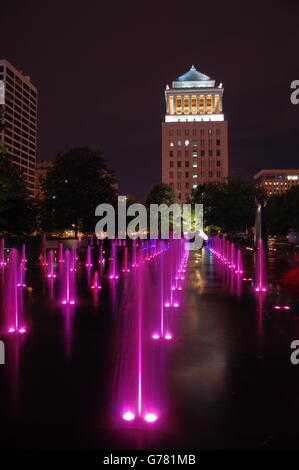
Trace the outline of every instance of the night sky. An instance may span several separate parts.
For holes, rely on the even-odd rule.
[[[142,2],[76,1],[27,1],[2,2],[0,12],[0,56],[31,76],[32,81],[39,89],[38,159],[49,159],[67,147],[87,145],[94,149],[102,150],[109,166],[116,172],[121,192],[143,197],[152,184],[159,182],[161,177],[161,123],[165,113],[164,88],[194,64],[198,70],[224,84],[224,113],[229,122],[230,169],[249,179],[262,168],[299,168],[299,105],[295,106],[290,103],[290,82],[299,78],[299,0],[263,1],[179,1]]]

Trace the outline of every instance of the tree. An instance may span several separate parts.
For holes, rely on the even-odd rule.
[[[109,203],[115,205],[117,196],[116,185],[116,181],[113,172],[107,168],[107,165],[100,152],[92,151],[86,147],[70,149],[63,153],[57,155],[52,167],[49,170],[43,185],[45,197],[41,204],[41,226],[45,231],[54,230],[74,229],[76,238],[79,230],[86,232],[93,232],[96,223],[95,214],[95,210],[98,205],[102,203]]]
[[[159,183],[154,185],[146,197],[144,202],[147,207],[151,204],[157,204],[159,205],[163,203],[169,205],[173,204],[175,202],[176,196],[171,186],[168,185],[163,183]]]
[[[34,202],[32,198],[30,198],[20,171],[12,161],[11,158],[4,148],[0,148],[0,230],[9,234],[20,234],[29,233],[35,228],[35,220],[36,214]]]
[[[288,229],[288,223],[287,218],[288,220],[285,204],[285,194],[274,194],[268,198],[267,205],[267,216],[268,230],[271,235],[278,235],[285,234]]]
[[[299,186],[294,186],[284,193],[280,194],[274,194],[269,197],[267,207],[267,217],[269,229],[269,233],[273,235],[286,235],[289,229],[299,230],[299,213],[298,209],[299,205]]]
[[[204,225],[217,227],[229,233],[244,230],[253,226],[256,207],[255,203],[256,187],[250,183],[237,178],[232,178],[226,183],[209,183],[198,186],[194,192],[192,197],[193,203],[203,203]]]

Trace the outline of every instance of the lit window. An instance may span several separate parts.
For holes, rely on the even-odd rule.
[[[215,97],[215,106],[214,113],[219,114],[221,111],[220,101],[220,97],[221,96],[217,95]]]
[[[195,178],[193,179],[198,178],[198,174],[197,173],[193,173],[193,178]]]
[[[197,184],[193,184],[192,187],[194,189],[198,188],[197,187]]]
[[[205,99],[202,95],[199,99],[199,108],[200,114],[204,114],[205,112]]]
[[[190,101],[188,96],[185,96],[184,99],[184,114],[190,114]]]
[[[182,114],[182,97],[180,96],[179,95],[176,99],[176,114]]]
[[[175,97],[171,96],[169,98],[169,114],[172,115],[174,114],[174,98]]]
[[[191,143],[190,142],[189,140],[185,140],[185,146],[187,146]]]
[[[191,108],[192,114],[196,114],[197,112],[197,100],[196,96],[192,96],[191,101]]]
[[[212,114],[212,97],[209,95],[207,98],[207,114]]]

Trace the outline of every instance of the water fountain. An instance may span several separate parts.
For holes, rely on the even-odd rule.
[[[58,258],[58,262],[61,263],[65,262],[64,261],[63,247],[63,243],[61,241],[59,244]]]
[[[92,267],[92,261],[91,250],[91,246],[89,245],[87,246],[86,263],[86,267]]]
[[[131,271],[130,270],[128,266],[128,248],[126,247],[124,247],[123,254],[122,266],[121,270],[123,273],[127,273]]]
[[[111,249],[110,258],[108,275],[109,279],[119,279],[118,269],[117,260],[117,247],[116,242],[117,241],[113,240],[111,242]]]
[[[6,287],[3,298],[3,309],[5,317],[5,322],[8,333],[13,334],[23,334],[27,332],[27,328],[24,323],[23,316],[23,289],[18,289],[19,279],[18,281],[19,271],[19,255],[17,249],[13,248],[10,250],[9,263],[7,269],[7,274]]]
[[[41,252],[39,258],[41,264],[45,266],[47,262],[46,247],[46,236],[44,233],[42,236],[41,248]]]
[[[70,251],[66,248],[64,256],[64,261],[62,277],[62,304],[67,305],[65,304],[74,305],[75,303],[75,276],[74,271],[71,271],[71,266]]]
[[[255,291],[258,292],[266,292],[267,290],[267,286],[266,265],[266,260],[264,247],[264,243],[262,239],[260,239],[258,245],[256,255],[256,272]]]
[[[54,269],[54,254],[53,250],[50,250],[48,255],[47,270],[47,277],[50,278],[56,278],[56,275]]]
[[[4,267],[6,264],[5,247],[5,240],[6,239],[2,238],[0,244],[0,267]]]
[[[102,287],[99,280],[99,276],[98,271],[95,271],[94,275],[93,276],[92,284],[91,285],[91,289],[92,289],[96,291],[96,290],[100,290]]]
[[[26,255],[26,248],[25,244],[22,245],[21,256],[21,261],[22,263],[26,263],[27,262]]]

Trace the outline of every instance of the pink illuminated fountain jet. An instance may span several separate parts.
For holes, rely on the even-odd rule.
[[[62,277],[62,289],[63,293],[62,300],[62,304],[67,305],[65,304],[74,305],[75,303],[75,275],[74,271],[71,271],[71,264],[70,253],[68,249],[65,252],[64,263]]]
[[[258,243],[257,251],[256,256],[256,278],[255,291],[258,292],[266,292],[267,290],[266,268],[266,262],[265,255],[264,244],[262,239],[260,239]]]
[[[42,236],[41,251],[41,253],[39,257],[40,263],[44,266],[46,266],[47,261],[46,256],[46,236],[44,233]]]
[[[4,303],[3,308],[5,316],[5,324],[6,324],[8,333],[13,334],[23,334],[27,332],[27,329],[24,323],[22,314],[23,294],[23,289],[19,289],[18,286],[19,282],[18,278],[19,270],[19,255],[17,249],[13,248],[10,251],[9,262],[7,276],[7,282],[6,289],[4,293]]]
[[[59,244],[58,258],[58,262],[61,263],[65,262],[64,261],[63,247],[63,243],[61,241]]]
[[[123,255],[122,266],[121,272],[126,273],[130,272],[130,270],[128,266],[128,248],[126,247],[124,247]]]
[[[109,266],[109,270],[108,275],[109,279],[119,279],[117,261],[117,248],[116,241],[112,240],[111,243],[111,250]]]
[[[92,267],[92,262],[91,251],[91,247],[89,244],[87,247],[86,263],[86,267]]]
[[[102,287],[99,280],[99,275],[97,271],[95,271],[92,282],[91,287],[94,291],[99,290],[102,288]]]
[[[22,263],[26,263],[27,262],[26,255],[26,247],[24,243],[22,246],[21,257],[21,261]]]
[[[56,278],[56,275],[54,269],[54,254],[53,250],[50,250],[49,253],[48,257],[47,270],[47,277],[50,278]]]
[[[0,267],[4,267],[6,265],[5,248],[5,242],[4,238],[2,238],[0,244]]]

